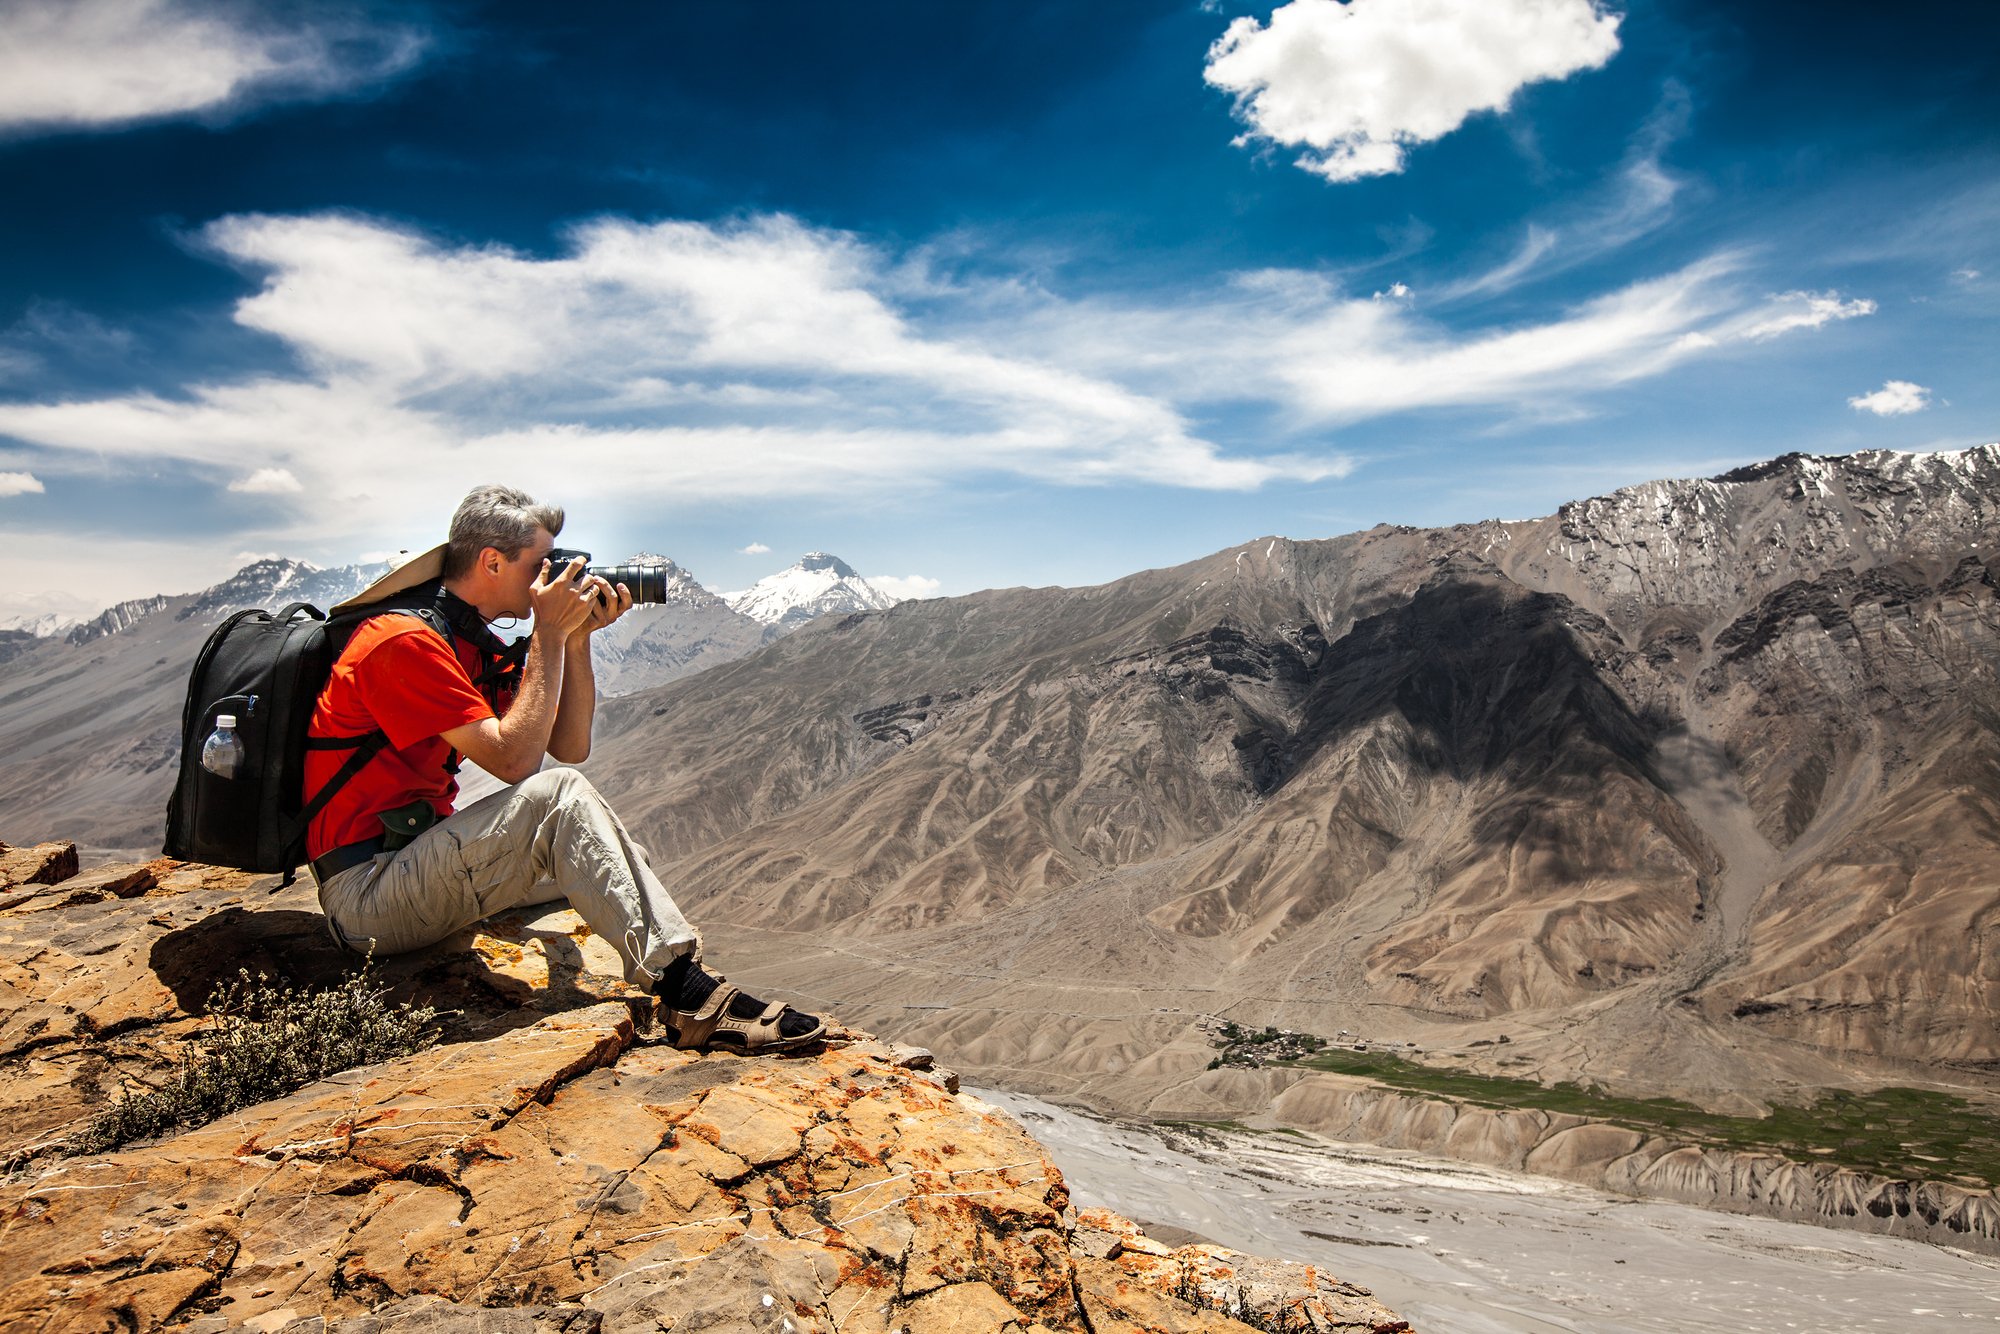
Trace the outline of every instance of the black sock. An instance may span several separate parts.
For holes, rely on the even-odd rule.
[[[699,965],[689,955],[680,957],[668,965],[654,986],[654,992],[675,1009],[685,1012],[696,1010],[710,999],[719,981]],[[779,1019],[780,1036],[792,1037],[809,1031],[818,1025],[817,1019],[787,1007]],[[728,1012],[735,1018],[749,1020],[757,1018],[766,1008],[766,1002],[739,991],[730,1001]]]
[[[667,1001],[672,1008],[687,1011],[698,1008],[711,996],[717,985],[716,979],[696,963],[692,955],[682,955],[668,965],[653,988],[655,994]]]

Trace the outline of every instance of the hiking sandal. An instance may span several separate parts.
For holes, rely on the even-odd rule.
[[[745,1018],[730,1013],[731,1002],[743,993],[734,985],[719,979],[714,991],[702,1005],[693,1011],[676,1010],[663,1004],[661,1014],[670,1041],[680,1050],[729,1051],[745,1054],[770,1053],[792,1050],[820,1039],[826,1033],[826,1022],[816,1016],[811,1030],[787,1037],[781,1033],[780,1023],[788,1008],[781,1002],[771,1002],[755,1017]]]

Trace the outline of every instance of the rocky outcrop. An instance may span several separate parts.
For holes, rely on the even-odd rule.
[[[91,620],[73,627],[65,635],[65,642],[73,647],[80,647],[101,638],[119,633],[146,617],[164,609],[170,600],[164,596],[155,596],[122,602],[102,612]]]
[[[1171,1249],[1145,1235],[1135,1224],[1107,1209],[1080,1210],[1074,1246],[1086,1256],[1084,1267],[1095,1271],[1084,1301],[1095,1322],[1124,1312],[1107,1308],[1106,1289],[1130,1302],[1136,1299],[1154,1309],[1153,1323],[1172,1324],[1158,1293],[1181,1295],[1206,1308],[1241,1316],[1262,1327],[1306,1331],[1333,1330],[1405,1330],[1408,1324],[1374,1300],[1368,1290],[1344,1283],[1316,1267],[1269,1261],[1199,1242]]]
[[[144,1083],[171,1060],[210,987],[240,965],[309,985],[350,965],[324,937],[306,888],[165,861],[89,872],[91,893],[21,899],[0,911],[0,1148],[17,1166],[0,1184],[0,1330],[440,1329],[877,1331],[1243,1332],[1273,1312],[1311,1331],[1405,1328],[1368,1295],[1311,1269],[1203,1247],[1169,1251],[1115,1216],[1077,1217],[1058,1169],[1013,1120],[965,1093],[923,1053],[843,1029],[820,1047],[785,1059],[686,1054],[656,1041],[649,1001],[616,981],[613,954],[560,906],[504,915],[435,948],[376,965],[395,992],[455,1010],[442,1045],[399,1060],[357,1069],[178,1135],[96,1156],[59,1157],[59,1143],[120,1082]]]
[[[53,841],[18,849],[0,841],[0,894],[7,894],[12,902],[52,890],[57,884],[78,874],[78,857],[74,844],[66,841]],[[12,906],[11,902],[0,900],[0,906]]]

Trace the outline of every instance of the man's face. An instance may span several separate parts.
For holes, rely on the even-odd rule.
[[[542,562],[555,544],[554,536],[538,526],[533,539],[512,561],[502,560],[501,577],[506,604],[505,614],[517,617],[526,617],[532,613],[531,587],[541,572]]]

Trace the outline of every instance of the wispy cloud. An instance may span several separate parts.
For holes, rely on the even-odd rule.
[[[1233,21],[1207,54],[1205,81],[1236,96],[1238,115],[1249,128],[1236,140],[1305,148],[1295,164],[1334,183],[1402,171],[1409,146],[1435,141],[1455,130],[1473,113],[1504,109],[1522,86],[1602,66],[1619,50],[1619,17],[1603,12],[1593,0],[1292,0],[1273,11],[1267,24],[1246,16]]]
[[[1847,400],[1851,408],[1881,416],[1907,415],[1922,411],[1931,406],[1930,389],[1910,381],[1890,379],[1880,389],[1868,394],[1852,397]]]
[[[227,489],[232,492],[261,495],[293,495],[302,493],[304,489],[292,472],[285,468],[268,467],[255,470],[249,477],[227,483]]]
[[[1821,293],[1794,291],[1771,297],[1772,313],[1766,318],[1757,320],[1742,331],[1742,336],[1754,341],[1766,340],[1801,329],[1817,329],[1831,322],[1871,315],[1877,310],[1877,303],[1870,299],[1843,300],[1837,292]]]
[[[940,580],[920,575],[896,576],[866,575],[866,583],[899,600],[926,598],[937,596],[942,586]]]
[[[137,393],[93,400],[0,404],[0,431],[74,460],[175,461],[191,474],[321,516],[368,526],[353,545],[370,545],[462,492],[470,471],[607,499],[823,495],[918,488],[997,471],[1065,485],[1122,481],[1217,490],[1340,477],[1350,465],[1340,455],[1231,453],[1196,434],[1172,401],[1032,354],[992,350],[946,320],[917,320],[897,303],[904,275],[893,257],[850,236],[771,216],[728,225],[600,219],[572,231],[565,254],[543,259],[496,247],[443,245],[407,229],[355,216],[227,217],[202,233],[217,257],[265,275],[261,289],[237,305],[237,322],[282,340],[310,374],[191,385],[177,394]],[[579,481],[564,459],[592,458],[591,476]]]
[[[1745,294],[1742,255],[1721,255],[1584,300],[1539,320],[1484,326],[1447,324],[1401,285],[1348,293],[1328,274],[1271,269],[1165,298],[1073,298],[1004,273],[971,279],[923,271],[910,256],[780,216],[721,225],[600,219],[573,230],[562,253],[540,258],[493,246],[443,244],[405,228],[356,216],[228,217],[203,233],[216,256],[264,276],[235,318],[280,340],[307,372],[192,384],[177,391],[0,405],[0,433],[37,447],[36,472],[158,468],[257,498],[274,531],[310,515],[326,541],[373,549],[430,522],[473,482],[500,475],[575,503],[900,494],[1000,473],[1063,486],[1117,482],[1224,491],[1342,478],[1353,462],[1325,442],[1327,428],[1440,407],[1492,409],[1515,421],[1567,419],[1590,411],[1592,397],[1698,359],[1871,312],[1874,303],[1832,293]]]
[[[414,67],[427,47],[427,37],[415,26],[377,23],[352,10],[324,7],[286,22],[250,3],[198,3],[193,0],[9,0],[0,47],[0,131],[17,133],[110,126],[185,115],[222,116],[260,103],[328,98],[381,82]]]
[[[43,493],[45,488],[42,482],[31,473],[20,471],[0,472],[0,498]]]
[[[1827,294],[1790,293],[1760,298],[1741,291],[1742,254],[1726,252],[1555,311],[1549,318],[1487,327],[1454,326],[1406,302],[1346,296],[1319,273],[1268,271],[1244,277],[1226,291],[1183,300],[1169,308],[1082,301],[1045,314],[1027,325],[1044,354],[1103,375],[1113,373],[1186,403],[1266,403],[1299,429],[1336,426],[1413,410],[1443,407],[1488,407],[1531,420],[1572,419],[1593,396],[1691,361],[1873,311],[1874,303]]]
[[[743,547],[738,549],[739,554],[751,555],[769,554],[772,548],[761,542],[754,541]]]
[[[1666,224],[1673,217],[1677,202],[1690,186],[1687,177],[1665,165],[1666,152],[1690,129],[1692,98],[1683,84],[1669,79],[1654,110],[1628,144],[1622,162],[1605,183],[1563,207],[1557,214],[1527,224],[1522,241],[1507,260],[1469,279],[1449,285],[1437,293],[1439,300],[1454,300],[1509,290],[1531,278],[1546,278],[1626,246]]]

